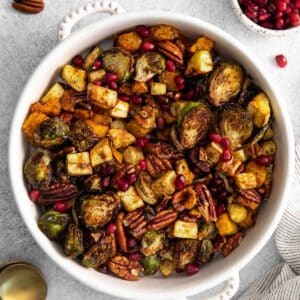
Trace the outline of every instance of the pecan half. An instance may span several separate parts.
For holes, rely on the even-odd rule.
[[[233,250],[239,246],[241,242],[245,235],[243,232],[239,232],[235,234],[234,235],[229,237],[226,242],[223,249],[222,253],[224,257],[228,256]]]
[[[127,257],[123,256],[115,256],[115,257],[111,259],[108,265],[109,268],[112,273],[121,278],[130,281],[136,281],[140,279],[140,273],[144,271],[144,269],[140,263],[136,261],[132,260],[129,260]]]
[[[159,212],[149,223],[146,229],[153,230],[160,230],[167,227],[169,225],[173,223],[177,218],[178,213],[172,210],[166,210]]]
[[[161,53],[170,59],[174,61],[179,64],[183,64],[183,52],[177,45],[170,41],[163,41],[157,43],[157,51]]]
[[[184,221],[187,222],[194,223],[198,223],[199,219],[199,218],[196,217],[198,216],[193,216],[186,212],[182,214],[181,214],[179,218],[179,219]]]
[[[253,189],[241,190],[243,189],[238,189],[239,196],[235,197],[235,201],[239,203],[243,206],[250,209],[255,210],[259,206],[261,201],[261,197],[257,191]]]
[[[143,210],[135,210],[135,211],[128,213],[126,217],[123,219],[123,223],[125,227],[129,227],[130,230],[133,236],[139,239],[146,231],[147,229],[147,220],[146,218]]]
[[[222,236],[219,235],[212,240],[213,244],[213,252],[215,253],[221,251],[223,249],[226,242],[226,238]]]
[[[60,201],[67,201],[72,199],[76,197],[78,192],[78,190],[76,186],[72,184],[65,183],[65,184],[58,183],[56,184],[52,184],[49,189],[40,191],[39,202],[42,205],[46,205],[54,203]]]
[[[169,205],[169,204],[171,201],[172,197],[170,196],[166,196],[168,195],[164,196],[162,200],[158,203],[156,207],[156,211],[157,213],[161,212],[161,211],[166,209]]]
[[[67,154],[70,153],[74,153],[76,152],[76,148],[73,146],[68,146],[64,147],[55,151],[52,151],[51,156],[52,159],[58,159],[63,157]]]
[[[124,214],[122,211],[121,213],[119,213],[116,219],[116,238],[119,245],[122,251],[126,253],[127,251],[127,240],[123,224]]]
[[[162,159],[169,159],[167,160],[173,159],[177,160],[181,158],[183,158],[183,154],[179,151],[177,150],[170,144],[169,143],[160,141],[161,142],[153,143],[149,143],[145,148],[145,152],[149,154],[152,154]]]
[[[179,212],[181,212],[185,210],[186,209],[190,210],[191,209],[196,205],[197,201],[197,194],[193,188],[192,187],[188,187],[181,190],[174,194],[172,201],[172,204],[175,210]]]
[[[12,2],[12,5],[15,9],[21,11],[25,13],[36,14],[40,12],[44,9],[44,1],[42,0],[20,0]]]
[[[164,158],[163,159],[151,154],[148,154],[146,157],[147,170],[152,177],[159,177],[163,175],[167,170],[171,170],[172,168],[171,162],[168,159]]]

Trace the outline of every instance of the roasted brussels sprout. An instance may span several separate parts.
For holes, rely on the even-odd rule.
[[[133,58],[130,53],[120,48],[116,47],[115,48],[111,48],[110,50],[104,52],[102,57],[103,67],[106,72],[110,72],[118,74],[118,78],[119,82],[123,82],[127,80],[130,76],[131,75],[134,61]]]
[[[31,186],[33,188],[44,190],[48,189],[51,181],[52,173],[51,162],[51,158],[48,152],[39,150],[34,152],[30,158],[26,161],[24,168],[24,175],[26,180]]]
[[[74,223],[70,223],[68,227],[65,239],[64,248],[66,255],[72,258],[76,258],[84,252],[83,239],[83,233],[79,226]]]
[[[150,175],[146,172],[141,172],[138,177],[136,182],[135,183],[135,187],[137,192],[144,202],[145,202],[151,205],[155,204],[157,202],[157,198],[151,186],[151,182],[152,182]]]
[[[107,262],[110,258],[114,256],[116,251],[115,252],[116,247],[115,240],[113,236],[104,236],[89,249],[84,255],[81,262],[83,266],[90,268],[96,268],[101,265]]]
[[[91,129],[86,125],[84,121],[80,120],[78,120],[71,124],[70,133],[70,139],[73,145],[77,148],[79,152],[82,152],[90,149],[97,143],[99,139],[95,136]]]
[[[141,82],[145,82],[149,80],[153,77],[158,74],[161,74],[165,69],[165,60],[159,53],[153,52],[150,52],[143,54],[137,58],[136,62],[135,73],[136,71],[135,79],[136,81]]]
[[[78,214],[80,219],[84,225],[88,228],[92,230],[96,230],[108,223],[112,218],[115,214],[120,204],[118,200],[109,194],[104,194],[102,195],[89,195],[85,196],[80,199],[79,210]]]
[[[204,223],[200,225],[198,233],[198,239],[201,240],[208,238],[209,239],[213,239],[216,235],[217,233],[215,223],[211,222],[212,223]]]
[[[204,264],[210,261],[213,257],[213,245],[211,241],[212,240],[206,239],[202,241],[201,244],[197,259],[200,262],[198,263]]]
[[[59,118],[51,118],[42,122],[39,126],[34,134],[33,139],[34,137],[34,143],[38,146],[48,149],[50,149],[56,146],[60,145],[65,142],[68,137],[69,133],[70,132],[69,127],[64,121]]]
[[[234,63],[230,62],[222,62],[217,66],[216,66],[210,77],[208,89],[209,89],[209,100],[213,106],[217,106],[221,106],[220,105],[229,101],[238,94],[242,87],[244,74],[242,68],[238,65]]]
[[[160,266],[160,262],[159,258],[155,255],[151,255],[153,256],[147,256],[142,258],[141,261],[142,266],[143,264],[144,270],[145,275],[151,275],[155,273],[156,273]]]
[[[175,265],[173,261],[168,259],[164,259],[161,263],[159,269],[161,273],[164,277],[168,277],[173,273],[175,269]]]
[[[69,220],[69,215],[67,214],[58,212],[53,210],[49,210],[42,214],[39,218],[38,222],[38,226],[43,233],[51,240],[56,240],[60,239],[68,224]]]
[[[153,230],[148,230],[143,236],[141,244],[141,252],[146,256],[150,256],[155,254],[163,250],[166,244],[166,238],[165,233],[160,232]]]
[[[253,125],[251,115],[244,109],[238,105],[233,104],[227,106],[221,111],[219,124],[221,131],[222,135],[226,136],[230,140],[232,149],[236,149],[251,136],[253,129]]]
[[[174,252],[174,261],[177,268],[182,269],[183,269],[186,264],[193,262],[196,258],[198,251],[199,246],[199,242],[198,240],[190,239],[181,240],[183,239],[179,240],[175,243]]]

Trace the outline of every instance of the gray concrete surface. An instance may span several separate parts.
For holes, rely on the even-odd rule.
[[[7,161],[7,143],[9,128],[15,105],[26,81],[43,56],[47,54],[57,44],[56,35],[57,25],[64,15],[78,6],[88,1],[82,0],[58,0],[54,1],[46,0],[46,8],[40,15],[24,15],[12,9],[9,0],[1,0],[0,5],[0,156],[0,263],[13,259],[21,259],[29,261],[36,265],[45,273],[49,289],[48,299],[55,300],[76,300],[85,299],[94,300],[98,299],[107,300],[113,298],[93,291],[74,280],[55,265],[39,248],[28,232],[16,208],[9,185]],[[231,10],[229,0],[142,0],[120,0],[119,3],[128,10],[163,9],[193,15],[215,24],[227,31],[246,45],[271,77],[281,92],[282,97],[281,101],[286,103],[295,129],[296,139],[300,137],[298,130],[300,123],[300,98],[299,94],[300,78],[300,34],[284,38],[266,37],[258,35],[250,31],[241,24]],[[241,281],[239,294],[254,280],[269,268],[280,261],[273,237],[263,249],[240,273]],[[286,69],[279,69],[274,62],[274,55],[284,53],[290,62]],[[190,299],[204,299],[204,296],[195,296]],[[86,24],[86,19],[81,25]]]

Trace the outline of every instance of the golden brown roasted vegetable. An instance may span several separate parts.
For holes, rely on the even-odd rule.
[[[67,83],[67,84],[75,90],[79,92],[82,92],[86,90],[87,73],[84,70],[76,68],[70,65],[65,65],[62,72],[62,77]]]
[[[107,138],[106,138],[104,139],[103,139],[92,148],[90,152],[90,157],[91,165],[94,167],[99,165],[105,162],[111,161],[113,158],[112,150],[110,146],[110,144]]]
[[[110,129],[108,132],[108,136],[114,148],[118,149],[119,148],[126,147],[135,142],[135,137],[126,130],[124,129]]]
[[[137,51],[140,47],[142,43],[142,39],[140,37],[136,32],[132,31],[133,32],[124,33],[119,35],[116,42],[117,46],[122,48],[127,51],[132,52],[130,53]]]
[[[236,222],[234,223],[239,223],[245,220],[247,216],[247,210],[243,206],[233,203],[229,204],[228,203],[227,209],[230,217],[232,221]]]
[[[89,82],[87,89],[88,98],[92,103],[101,108],[106,109],[110,109],[114,107],[117,103],[117,92],[113,90],[90,83]]]
[[[213,62],[212,57],[209,51],[205,50],[197,50],[190,59],[188,63],[187,68],[185,72],[185,75],[190,76],[197,76],[209,73],[213,70]]]
[[[130,186],[127,191],[123,192],[122,191],[118,191],[116,194],[117,198],[120,199],[125,210],[129,212],[133,211],[139,208],[144,206],[144,202],[137,192],[135,187],[134,186]]]
[[[83,63],[83,69],[87,71],[91,70],[90,69],[93,65],[96,60],[101,54],[101,50],[97,45],[86,57]]]
[[[198,50],[206,50],[210,52],[214,47],[215,42],[207,37],[203,36],[201,37],[199,37],[196,41],[189,49],[189,50],[191,53],[195,53]]]
[[[231,235],[237,232],[238,228],[236,224],[230,218],[228,214],[229,213],[223,213],[223,214],[219,216],[217,222],[216,221],[216,226],[218,230],[220,235],[223,236]]]
[[[175,39],[179,37],[179,31],[174,27],[170,25],[162,24],[164,25],[159,25],[151,26],[150,29],[150,34],[151,38],[157,41],[171,40]]]

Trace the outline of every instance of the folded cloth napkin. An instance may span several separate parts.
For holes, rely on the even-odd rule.
[[[296,196],[300,196],[300,187],[299,183],[300,179],[300,145],[297,145],[296,150],[296,167],[295,178],[293,182],[293,186],[295,197],[289,201],[288,206],[278,227],[275,236],[276,244],[278,251],[285,262],[275,266],[260,278],[260,279],[253,283],[239,299],[242,300],[300,300],[300,199]]]

